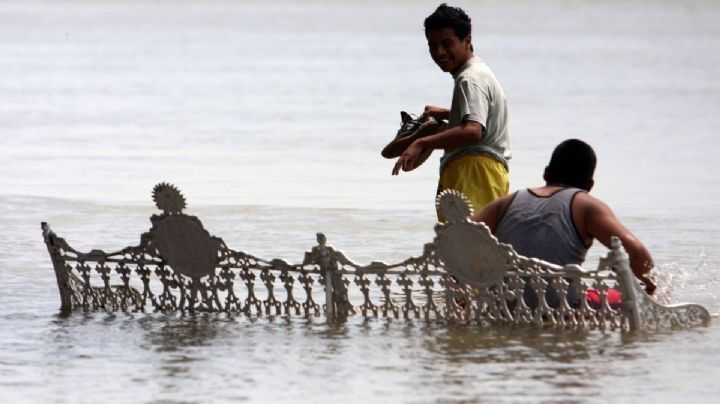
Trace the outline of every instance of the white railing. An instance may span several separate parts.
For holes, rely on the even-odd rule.
[[[250,316],[325,316],[331,319],[341,319],[352,315],[474,323],[483,326],[522,325],[568,329],[633,330],[685,328],[709,323],[710,317],[706,308],[695,304],[662,306],[647,295],[630,270],[627,257],[618,239],[614,239],[612,249],[595,270],[586,270],[576,265],[561,267],[539,260],[518,255],[510,246],[498,242],[485,225],[468,221],[469,206],[463,195],[450,191],[438,197],[438,206],[449,220],[435,226],[436,238],[424,246],[422,255],[394,264],[375,262],[365,265],[357,264],[326,242],[324,234],[317,233],[317,244],[306,253],[302,263],[292,264],[280,259],[264,259],[230,249],[220,238],[209,235],[197,217],[184,214],[185,199],[176,188],[167,184],[157,184],[152,196],[163,214],[151,216],[152,228],[142,235],[140,244],[114,252],[95,250],[85,253],[76,251],[44,222],[41,229],[56,273],[62,311],[95,310],[140,312],[151,311],[169,311],[241,313]],[[622,294],[622,304],[613,304],[607,297],[613,288]],[[589,292],[600,298],[594,302],[586,298]]]

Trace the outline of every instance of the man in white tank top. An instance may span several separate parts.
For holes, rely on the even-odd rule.
[[[593,176],[596,164],[596,155],[589,145],[577,139],[571,139],[563,142],[555,148],[551,160],[544,173],[545,186],[520,191],[496,200],[471,218],[475,221],[484,222],[501,242],[511,244],[519,254],[542,259],[559,265],[582,264],[587,250],[595,238],[609,249],[612,236],[618,236],[630,258],[630,265],[636,277],[644,283],[648,292],[652,294],[656,287],[647,276],[654,266],[652,257],[643,244],[628,230],[620,222],[608,206],[588,193],[594,185]]]

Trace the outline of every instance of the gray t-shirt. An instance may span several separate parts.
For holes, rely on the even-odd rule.
[[[448,125],[448,129],[457,126],[468,120],[479,122],[484,128],[483,136],[479,143],[450,150],[446,150],[440,161],[440,169],[441,173],[450,161],[468,154],[483,154],[491,156],[508,167],[508,161],[511,157],[511,148],[508,127],[508,114],[506,97],[499,83],[487,64],[475,55],[463,65],[454,77],[454,89]]]

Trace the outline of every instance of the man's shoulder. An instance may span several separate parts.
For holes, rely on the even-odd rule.
[[[473,60],[473,61],[466,69],[459,73],[455,79],[455,85],[470,88],[485,89],[489,89],[491,90],[500,85],[499,84],[495,76],[487,64],[480,59]]]
[[[490,229],[495,234],[498,224],[504,215],[507,209],[511,203],[517,192],[496,199],[484,207],[480,212],[476,212],[471,218],[473,221],[484,222]]]
[[[606,203],[599,199],[593,196],[587,191],[581,191],[577,192],[573,200],[573,208],[577,209],[587,215],[592,215],[601,214],[607,212],[610,208]]]
[[[492,76],[494,75],[488,65],[481,59],[476,56],[468,60],[464,69],[457,75],[456,80],[471,80]]]
[[[492,201],[489,206],[492,205],[497,212],[499,217],[503,216],[506,211],[511,204],[519,193],[527,192],[527,190],[516,190],[516,191]]]

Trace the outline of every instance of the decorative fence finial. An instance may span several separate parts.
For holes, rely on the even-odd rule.
[[[464,222],[473,213],[472,205],[468,198],[462,193],[452,189],[441,191],[443,192],[436,198],[436,206],[441,213],[446,217],[448,223]]]
[[[180,191],[173,185],[168,183],[163,182],[156,185],[153,190],[152,198],[158,208],[164,212],[164,214],[180,214],[187,205],[184,197]]]

